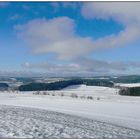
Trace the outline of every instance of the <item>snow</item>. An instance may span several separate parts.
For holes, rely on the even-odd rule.
[[[126,87],[140,87],[140,83],[131,83],[129,84],[119,83],[114,84],[117,86]]]
[[[62,89],[65,90],[69,90],[67,91],[72,90],[77,90],[75,91],[85,90],[88,91],[86,90],[91,91],[98,89],[96,90],[100,90],[104,89],[102,90],[107,89],[111,89],[107,87],[105,87],[93,86],[89,86],[82,84],[83,85],[79,85],[67,86],[69,87]]]
[[[43,109],[47,111],[51,111],[73,115],[85,118],[107,123],[111,123],[113,125],[118,125],[122,127],[125,127],[133,129],[140,131],[140,97],[124,96],[118,95],[118,89],[106,87],[90,86],[80,85],[76,85],[78,86],[71,86],[60,91],[45,91],[51,95],[36,95],[32,94],[35,92],[22,92],[16,93],[4,92],[0,92],[0,105],[5,105],[16,106],[32,108],[39,109]],[[78,95],[78,98],[72,98],[71,95],[73,93]],[[85,97],[92,96],[94,100],[89,100]],[[63,92],[64,96],[60,96]],[[79,97],[84,96],[85,98],[81,98]],[[52,96],[53,93],[56,96]],[[100,100],[97,99],[100,98]]]
[[[115,78],[115,79],[119,77],[114,76],[111,78]]]
[[[95,96],[99,97],[98,96],[105,98],[106,98],[108,94],[108,96],[116,95],[116,92],[118,92],[118,89],[111,88],[107,87],[93,86],[80,85],[76,85],[74,86],[70,86],[62,90],[61,89],[61,93],[62,91],[67,95],[71,95],[69,94],[74,93],[78,95],[92,96],[96,97]]]
[[[107,123],[92,120],[80,117],[72,116],[73,115],[68,115],[56,112],[30,108],[16,107],[4,106],[0,106],[0,137],[3,138],[56,138],[139,138],[140,136],[140,135],[139,131],[118,126]]]

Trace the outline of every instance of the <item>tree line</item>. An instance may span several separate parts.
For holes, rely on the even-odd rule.
[[[140,96],[140,87],[126,87],[128,88],[124,88],[120,89],[119,94],[121,95],[134,96]]]
[[[90,86],[103,86],[112,87],[115,85],[111,82],[106,80],[102,80],[86,79],[70,79],[72,80],[56,81],[58,82],[48,83],[34,83],[34,82],[24,85],[19,86],[19,91],[37,91],[52,90],[60,90],[69,86],[74,85],[84,84]]]

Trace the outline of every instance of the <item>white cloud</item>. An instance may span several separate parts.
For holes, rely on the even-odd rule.
[[[124,24],[140,22],[140,15],[139,17],[140,9],[140,2],[87,2],[83,5],[82,10],[82,15],[83,13],[84,17],[89,18],[106,19],[113,18],[115,20],[120,22]]]
[[[107,68],[120,71],[132,66],[134,66],[134,63],[129,64],[118,62],[113,63],[96,61],[90,63],[89,61],[84,64],[84,60],[75,63],[75,60],[80,60],[84,57],[85,60],[87,54],[93,53],[96,50],[105,49],[103,48],[120,47],[125,46],[129,43],[136,40],[136,39],[140,39],[140,15],[139,17],[140,9],[140,2],[86,2],[83,6],[81,11],[83,16],[88,19],[100,19],[107,20],[111,18],[118,22],[122,24],[125,28],[117,34],[110,35],[94,40],[90,36],[86,37],[82,37],[76,34],[75,27],[75,21],[68,17],[59,17],[51,19],[38,19],[30,21],[24,25],[20,25],[16,26],[19,36],[30,46],[33,53],[41,54],[54,53],[56,57],[62,60],[71,60],[72,67],[69,62],[69,64],[64,66],[64,65],[60,66],[60,65],[41,64],[40,67],[45,67],[49,68],[56,69],[56,71],[79,71],[83,72],[98,71],[108,71]],[[38,64],[35,64],[30,67],[37,67]],[[89,67],[91,65],[95,65],[95,67]],[[138,65],[140,64],[135,64],[135,68]],[[88,62],[90,65],[87,65]]]
[[[61,59],[71,59],[83,56],[93,52],[96,50],[104,48],[109,48],[113,47],[126,45],[128,43],[140,37],[140,30],[139,25],[132,26],[128,26],[122,31],[117,35],[115,35],[115,34],[94,40],[90,37],[81,37],[75,33],[75,23],[73,19],[66,17],[59,17],[52,19],[48,20],[44,19],[39,19],[33,20],[27,23],[27,24],[16,26],[16,28],[19,32],[20,37],[22,37],[28,44],[31,48],[32,52],[41,54],[42,53],[54,53]]]
[[[117,61],[113,61],[107,62],[109,61],[93,60],[85,58],[80,58],[82,59],[78,59],[73,62],[69,63],[62,64],[56,63],[51,63],[47,62],[41,63],[34,63],[34,64],[27,62],[22,65],[24,68],[28,68],[29,70],[33,69],[32,70],[36,69],[37,70],[44,70],[45,72],[59,75],[63,74],[68,75],[75,75],[75,76],[80,74],[82,75],[84,74],[85,76],[89,74],[107,74],[113,73],[111,74],[121,73],[125,74],[125,73],[135,69],[140,70],[140,62],[128,61],[130,62]]]
[[[53,8],[57,10],[62,6],[64,8],[73,8],[74,9],[78,7],[78,5],[79,7],[81,3],[79,2],[72,2],[66,1],[64,2],[51,2],[50,4]]]
[[[92,19],[101,19],[106,20],[111,18],[118,22],[119,22],[125,26],[125,28],[124,30],[120,32],[118,36],[112,35],[114,36],[108,36],[104,38],[101,39],[99,43],[99,45],[101,41],[103,41],[106,47],[107,43],[109,43],[109,46],[115,46],[124,45],[134,40],[139,39],[140,39],[140,15],[139,17],[140,9],[140,2],[88,2],[84,4],[82,8],[82,13],[85,18]]]
[[[16,71],[9,70],[11,71],[6,70],[2,70],[4,71],[0,70],[0,76],[3,77],[38,77],[39,75],[39,77],[47,75],[44,73],[35,72],[27,71],[22,71],[14,70]]]
[[[77,8],[80,4],[80,2],[68,2],[64,1],[66,2],[62,2],[62,6],[65,8],[73,8],[73,9]]]
[[[82,11],[83,16],[88,19],[100,19],[107,20],[111,18],[125,26],[125,29],[118,34],[119,35],[114,35],[108,36],[104,38],[99,39],[97,44],[98,46],[102,46],[104,43],[104,47],[108,46],[109,47],[119,46],[124,45],[139,38],[140,34],[140,15],[139,17],[140,9],[140,2],[86,2],[83,6],[81,11]]]
[[[20,25],[15,27],[19,32],[19,36],[23,38],[29,45],[34,53],[50,53],[48,52],[56,53],[60,59],[69,59],[83,55],[88,52],[90,48],[94,47],[94,45],[92,40],[90,37],[86,37],[84,38],[76,35],[75,32],[75,25],[74,20],[71,19],[67,17],[57,17],[59,18],[49,19],[51,20],[41,19],[33,20],[28,23],[24,25]]]

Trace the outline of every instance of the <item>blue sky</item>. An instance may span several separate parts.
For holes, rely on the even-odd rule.
[[[43,72],[48,74],[69,75],[89,75],[120,74],[139,74],[140,62],[140,54],[139,56],[140,48],[140,20],[138,15],[138,11],[140,8],[140,3],[133,3],[131,6],[129,2],[120,3],[122,2],[115,3],[107,2],[106,3],[102,2],[51,2],[12,2],[8,3],[0,3],[0,54],[0,72],[22,72],[20,71],[29,72]],[[131,10],[136,8],[136,12]],[[124,9],[125,5],[129,8]]]

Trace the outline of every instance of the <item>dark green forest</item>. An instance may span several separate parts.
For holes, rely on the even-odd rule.
[[[120,96],[121,95],[132,96],[140,96],[140,87],[130,87],[128,88],[124,88],[119,91]]]
[[[0,83],[0,89],[6,89],[4,90],[8,89],[9,85],[8,87],[8,84],[4,83]]]
[[[32,83],[24,85],[21,85],[18,89],[21,91],[38,91],[42,90],[40,91],[47,90],[60,90],[67,87],[68,86],[74,85],[83,84],[90,86],[101,86],[112,87],[115,85],[112,82],[105,80],[85,79],[72,79],[73,80],[56,81],[58,82],[48,83]]]

